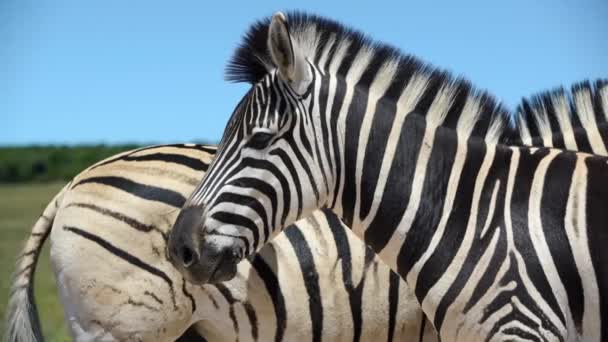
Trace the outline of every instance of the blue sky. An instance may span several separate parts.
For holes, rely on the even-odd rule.
[[[608,1],[527,1],[523,0],[497,1],[362,1],[358,4],[353,1],[244,1],[238,4],[233,1],[140,1],[94,0],[52,1],[0,0],[0,145],[39,143],[154,143],[187,142],[195,140],[217,141],[234,106],[246,90],[246,85],[226,83],[223,79],[224,66],[250,23],[277,10],[300,9],[331,17],[364,31],[378,40],[390,43],[431,63],[465,76],[478,86],[489,90],[513,108],[521,97],[538,91],[588,78],[608,77]]]

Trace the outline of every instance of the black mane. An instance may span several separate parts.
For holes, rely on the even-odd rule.
[[[385,97],[397,100],[414,74],[428,77],[428,84],[415,110],[423,114],[427,111],[435,96],[441,88],[447,85],[456,89],[453,102],[442,126],[455,128],[459,119],[467,114],[462,111],[467,100],[473,97],[479,102],[481,115],[469,119],[475,123],[471,135],[485,137],[492,125],[503,128],[494,133],[499,134],[498,140],[502,139],[503,130],[508,129],[509,113],[489,92],[474,88],[469,82],[461,77],[454,77],[449,72],[430,66],[412,55],[406,54],[391,45],[376,42],[361,32],[347,27],[333,20],[314,15],[297,12],[290,12],[286,14],[291,33],[295,40],[306,41],[302,45],[314,47],[306,51],[306,58],[313,62],[322,70],[326,70],[339,44],[334,43],[328,54],[325,65],[319,65],[321,56],[328,42],[349,42],[347,53],[340,66],[338,72],[347,70],[355,61],[358,52],[365,48],[374,52],[366,71],[358,84],[364,87],[369,85],[373,81],[372,72],[388,62],[398,63],[397,71]],[[250,27],[226,68],[226,80],[234,82],[244,82],[255,84],[274,68],[267,46],[267,36],[271,18],[267,17],[256,22]],[[315,30],[311,31],[312,26]]]
[[[253,23],[245,34],[241,43],[233,55],[226,68],[226,80],[233,82],[239,82],[256,83],[265,76],[273,65],[267,46],[268,29],[271,21],[271,17],[267,17]],[[367,38],[362,32],[348,28],[336,21],[316,15],[293,11],[286,13],[287,19],[291,32],[299,32],[304,28],[314,24],[325,37],[325,41],[331,33],[336,34],[337,39],[341,39],[348,38],[355,42],[359,42],[361,46],[366,45],[372,45],[371,39]],[[396,54],[397,50],[390,48]],[[326,41],[321,44],[322,47]]]
[[[586,115],[593,114],[596,126],[605,125],[608,121],[608,105],[602,97],[602,91],[608,91],[608,79],[600,79],[593,81],[587,80],[575,83],[569,90],[561,86],[548,91],[542,92],[528,98],[524,98],[516,109],[514,119],[518,136],[523,136],[520,131],[527,130],[534,139],[533,144],[538,144],[544,131],[551,130],[553,138],[561,138],[564,132],[558,120],[567,120],[570,124],[572,131],[584,129],[583,122],[588,119]],[[580,108],[576,101],[577,96],[588,96],[592,108]],[[560,102],[564,103],[568,113],[560,113],[556,106]],[[515,138],[516,143],[522,143]],[[567,117],[559,117],[565,114]]]

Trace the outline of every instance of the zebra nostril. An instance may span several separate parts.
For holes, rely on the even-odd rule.
[[[230,257],[231,255],[232,260],[238,260],[242,257],[241,256],[240,250],[234,250],[232,251]]]
[[[186,268],[190,266],[195,262],[196,254],[192,249],[187,246],[183,246],[181,252],[181,256],[182,262],[184,266]]]

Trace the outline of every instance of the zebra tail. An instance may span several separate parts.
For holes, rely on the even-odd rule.
[[[43,213],[34,225],[17,262],[17,267],[13,277],[9,297],[6,319],[4,340],[8,342],[40,342],[44,340],[42,333],[39,317],[34,298],[34,274],[37,262],[44,243],[50,233],[54,219],[58,210],[59,202],[68,186],[65,186],[47,206]]]

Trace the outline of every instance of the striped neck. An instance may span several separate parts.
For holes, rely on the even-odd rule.
[[[379,211],[378,203],[388,187],[407,197],[412,186],[394,188],[394,184],[418,182],[401,179],[401,174],[413,176],[417,167],[423,167],[419,162],[427,163],[437,135],[436,154],[441,155],[443,150],[452,152],[457,144],[470,140],[494,145],[501,141],[508,125],[506,112],[485,93],[476,91],[466,81],[447,79],[445,74],[416,69],[406,65],[411,61],[375,61],[369,50],[360,51],[355,57],[356,65],[352,65],[345,74],[340,66],[351,52],[337,50],[332,57],[327,70],[315,69],[315,78],[321,85],[315,85],[308,103],[308,123],[318,129],[316,133],[323,161],[326,183],[331,185],[326,200],[321,203],[337,213],[353,229],[363,231],[375,222],[374,217]],[[444,170],[433,170],[433,174],[439,177],[448,177]],[[449,158],[441,162],[444,168],[450,167]],[[396,167],[401,173],[391,174]]]
[[[324,83],[318,89],[327,89],[327,93],[318,92],[310,103],[311,123],[318,114],[322,131],[316,136],[327,145],[325,159],[336,167],[328,173],[332,176],[334,191],[330,193],[327,205],[360,237],[382,257],[385,263],[406,278],[422,250],[416,248],[416,241],[429,241],[437,230],[456,223],[447,221],[449,217],[442,214],[470,206],[471,196],[456,196],[456,191],[472,195],[475,180],[485,158],[500,140],[502,128],[506,126],[506,115],[496,112],[495,106],[489,106],[474,91],[464,90],[459,82],[446,82],[424,73],[412,73],[403,87],[391,89],[399,68],[386,64],[375,67],[367,65],[359,75],[347,74],[345,80],[339,76],[320,75],[317,79]],[[360,80],[366,78],[365,72],[374,72],[368,87],[361,87]]]
[[[459,208],[468,207],[470,203],[459,203],[463,198],[456,198],[455,193],[461,183],[459,191],[471,192],[483,160],[487,154],[493,153],[497,146],[478,137],[461,138],[451,129],[429,124],[422,115],[411,111],[401,117],[377,119],[377,123],[393,122],[383,129],[395,133],[381,136],[382,129],[370,129],[369,133],[347,134],[334,140],[345,143],[340,148],[342,153],[335,189],[334,201],[328,205],[345,223],[377,253],[383,257],[383,261],[405,278],[412,266],[398,266],[398,259],[402,259],[399,252],[405,249],[415,254],[417,239],[429,239],[445,222],[440,223],[441,215],[450,207]],[[408,235],[413,239],[413,245],[402,244]],[[394,237],[396,229],[401,240]],[[355,145],[347,142],[358,141]],[[361,137],[367,134],[367,139]]]

